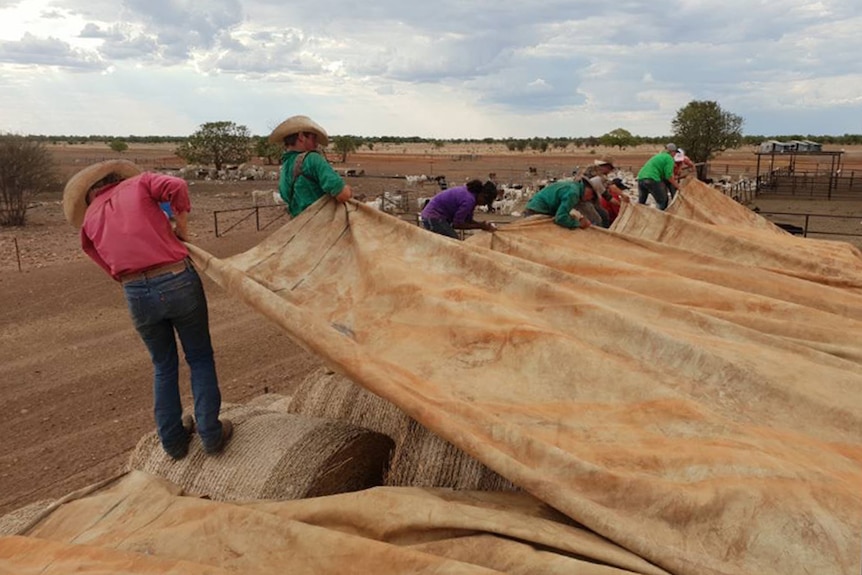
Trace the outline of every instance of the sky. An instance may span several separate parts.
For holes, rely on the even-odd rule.
[[[640,136],[669,136],[676,112],[692,100],[711,100],[742,118],[744,135],[837,135],[862,133],[862,15],[858,0],[678,0],[674,2],[619,0],[605,2],[574,0],[314,0],[0,0],[0,133],[53,135],[188,136],[206,122],[231,121],[247,127],[253,135],[265,135],[289,115],[308,114],[332,135],[393,136],[457,139],[599,136],[620,127]]]

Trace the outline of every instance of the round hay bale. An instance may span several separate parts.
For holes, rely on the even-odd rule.
[[[453,445],[433,433],[416,421],[411,421],[407,434],[396,446],[384,483],[389,486],[440,487],[463,490],[500,491],[520,491],[517,486]]]
[[[245,404],[249,407],[255,407],[264,408],[273,411],[284,412],[288,412],[288,407],[292,399],[292,396],[275,393],[266,393],[253,398]]]
[[[387,486],[404,486],[444,487],[456,489],[495,491],[518,491],[515,485],[453,445],[442,439],[411,418],[390,402],[371,393],[342,376],[323,368],[312,373],[297,387],[289,406],[289,412],[340,420],[386,434],[394,440],[395,448],[385,480]]]
[[[166,478],[189,492],[224,501],[253,500],[286,500],[327,495],[360,490],[380,485],[393,447],[393,441],[387,436],[343,422],[276,412],[257,407],[223,405],[222,416],[231,419],[234,424],[234,434],[223,453],[216,456],[207,455],[203,450],[199,438],[194,435],[187,457],[175,462],[163,451],[155,432],[146,435],[139,442],[129,460],[129,467]]]
[[[0,517],[0,536],[20,535],[30,527],[37,519],[41,517],[48,508],[54,501],[49,499],[35,502],[10,512]]]
[[[397,444],[407,431],[411,418],[392,403],[368,391],[345,377],[321,367],[304,379],[296,389],[288,407],[288,412],[310,416],[339,420],[387,435]]]

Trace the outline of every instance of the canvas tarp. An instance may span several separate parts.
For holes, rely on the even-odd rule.
[[[394,403],[418,421],[598,537],[618,553],[629,552],[644,563],[611,563],[586,546],[574,551],[566,534],[545,543],[508,532],[494,536],[493,518],[461,545],[447,539],[424,546],[458,561],[521,574],[530,570],[491,564],[494,551],[528,567],[541,549],[561,559],[577,555],[588,568],[611,565],[640,573],[775,575],[802,573],[859,574],[862,533],[862,300],[859,251],[847,244],[801,239],[779,232],[716,193],[696,185],[684,188],[674,205],[697,204],[697,209],[660,211],[628,204],[612,229],[565,230],[544,219],[520,222],[463,243],[435,235],[359,204],[317,203],[248,252],[222,260],[193,247],[195,263],[219,284],[271,320],[341,374]],[[391,506],[403,512],[388,519],[410,523],[422,516],[422,532],[443,529],[464,509],[436,508],[421,498],[409,505],[377,500],[374,490],[353,494],[359,511],[352,515],[323,497],[316,502],[339,530],[365,536],[371,506]],[[315,572],[360,572],[362,550],[346,550]],[[516,499],[503,500],[493,507],[503,520]],[[310,538],[335,536],[329,531],[302,532]],[[295,510],[305,502],[267,503]],[[404,563],[400,572],[421,571],[419,564]],[[367,544],[370,557],[390,548]],[[225,523],[246,521],[225,511]],[[384,493],[408,496],[394,487]]]
[[[489,575],[495,573],[532,573],[589,575],[664,574],[663,570],[577,526],[527,494],[456,491],[426,488],[384,487],[342,495],[278,502],[224,503],[181,494],[178,488],[167,480],[135,470],[94,493],[80,498],[73,497],[24,536],[0,538],[0,575],[103,574],[284,574],[380,574]]]

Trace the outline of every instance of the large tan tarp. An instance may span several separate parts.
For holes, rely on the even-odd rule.
[[[194,247],[193,256],[201,269],[350,379],[399,406],[413,418],[598,537],[607,547],[588,545],[572,550],[576,536],[562,533],[543,541],[496,527],[520,521],[517,494],[501,494],[483,524],[470,512],[470,538],[441,539],[421,546],[423,561],[431,554],[512,573],[554,572],[538,559],[582,557],[584,569],[612,566],[640,573],[776,575],[800,573],[859,574],[862,535],[862,258],[848,244],[801,239],[785,234],[701,186],[692,186],[665,212],[628,204],[612,229],[565,230],[547,221],[525,221],[462,243],[435,235],[364,206],[317,203],[250,251],[221,261]],[[359,568],[365,554],[389,557],[398,572],[451,572],[404,558],[404,549],[368,536],[375,508],[391,506],[400,512],[384,515],[393,532],[412,524],[420,534],[448,529],[464,509],[429,503],[432,491],[388,489],[354,493],[354,513],[328,498],[309,500],[329,522],[320,530],[290,532],[302,557],[308,537],[329,545],[333,528],[364,538],[320,566],[295,559],[299,572],[386,572]],[[300,502],[269,503],[305,526]],[[247,554],[247,571],[267,572],[267,557]],[[638,556],[641,564],[609,561],[601,549]],[[227,525],[246,521],[209,502]],[[555,572],[604,573],[567,567]],[[171,508],[192,500],[175,496]],[[407,505],[408,492],[422,494]]]
[[[165,574],[323,574],[392,575],[408,573],[443,575],[487,575],[495,573],[528,573],[592,575],[666,574],[638,557],[567,521],[564,517],[526,494],[457,491],[411,488],[379,488],[348,494],[283,502],[224,503],[182,495],[176,486],[161,478],[135,471],[85,498],[73,498],[22,537],[0,537],[0,575],[20,575],[81,573],[86,575]]]

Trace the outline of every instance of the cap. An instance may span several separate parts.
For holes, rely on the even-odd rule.
[[[622,190],[629,189],[630,189],[621,178],[615,178],[611,181],[616,187]]]

